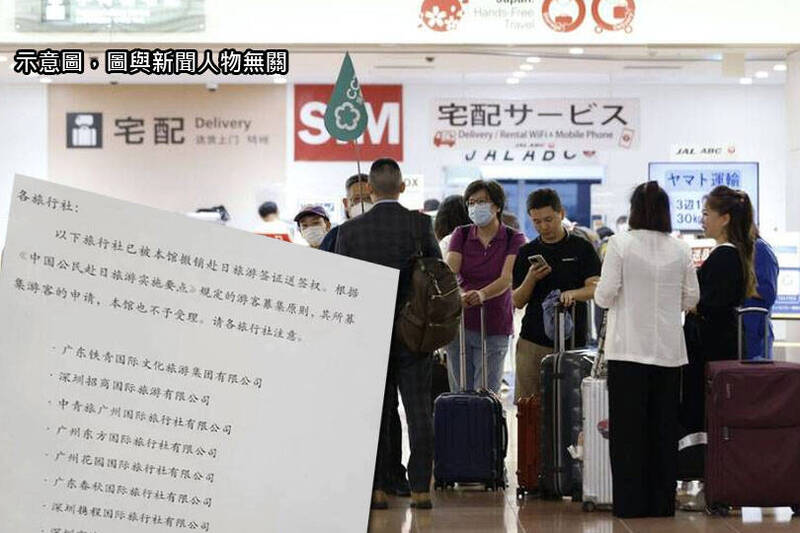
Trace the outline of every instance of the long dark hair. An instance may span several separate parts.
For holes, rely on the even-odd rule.
[[[753,209],[749,196],[743,191],[732,189],[726,186],[717,186],[706,198],[706,207],[722,215],[730,215],[730,220],[726,228],[726,234],[728,241],[736,247],[740,255],[745,283],[745,297],[752,297],[757,296],[757,285],[754,267],[754,256],[756,231],[754,222]]]
[[[434,231],[437,239],[440,240],[446,236],[451,234],[457,227],[472,224],[462,195],[451,195],[444,199],[440,205],[435,218],[434,225]]]
[[[672,230],[669,197],[656,181],[649,181],[636,187],[631,198],[630,216],[628,221],[630,229],[650,230],[670,234]]]

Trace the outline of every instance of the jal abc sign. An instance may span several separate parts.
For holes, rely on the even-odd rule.
[[[328,101],[333,91],[333,85],[296,85],[294,96],[294,161],[353,161],[356,157],[356,151],[352,143],[345,143],[332,138],[325,128],[324,117]],[[402,85],[361,85],[368,117],[366,130],[358,142],[358,156],[361,161],[368,161],[383,157],[390,157],[401,162],[403,157]]]

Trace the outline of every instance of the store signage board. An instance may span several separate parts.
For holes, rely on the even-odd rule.
[[[733,161],[737,159],[738,155],[736,146],[732,143],[710,143],[706,144],[684,144],[672,145],[669,158],[673,161],[699,161],[703,162],[712,161]]]
[[[158,519],[199,531],[253,533],[295,531],[366,531],[397,283],[397,271],[342,257],[35,179],[16,176],[0,281],[0,417],[4,423],[0,436],[0,510],[4,531],[88,531],[127,532]],[[309,491],[324,497],[313,498],[313,512],[309,512]]]
[[[403,178],[405,185],[405,190],[400,196],[399,200],[402,205],[408,209],[413,210],[422,210],[424,205],[425,197],[425,184],[424,175],[418,174],[404,174]]]
[[[711,162],[650,162],[649,167],[649,179],[658,181],[670,196],[673,231],[698,232],[702,230],[702,211],[705,197],[714,187],[721,185],[743,190],[748,193],[754,208],[754,215],[758,221],[759,165],[755,162],[733,162],[729,163]]]
[[[576,156],[577,152],[591,154],[598,150],[631,150],[639,146],[639,99],[537,99],[521,100],[450,98],[441,98],[432,101],[429,145],[439,151],[473,149],[512,150],[535,159],[537,148],[541,159],[547,150],[569,150],[571,159]]]
[[[367,114],[367,124],[365,133],[357,140],[358,148],[351,142],[336,141],[327,131],[324,120],[327,104],[333,90],[333,85],[307,85],[300,84],[294,86],[294,161],[355,161],[358,157],[363,161],[370,161],[383,157],[390,157],[399,161],[403,161],[403,126],[402,85],[361,85]]]
[[[761,235],[770,245],[778,260],[780,270],[778,279],[777,298],[772,310],[773,317],[785,319],[800,319],[800,232],[766,232]]]
[[[543,0],[408,0],[395,2],[362,0],[306,0],[302,2],[230,0],[223,3],[182,0],[162,3],[175,5],[166,12],[184,9],[185,19],[164,21],[143,9],[141,15],[130,21],[130,13],[138,13],[123,0],[110,0],[98,9],[88,2],[56,0],[45,2],[15,0],[16,8],[0,14],[0,40],[7,42],[96,42],[96,34],[82,34],[71,15],[76,9],[95,15],[89,20],[106,23],[97,26],[102,30],[114,29],[114,42],[142,43],[142,34],[125,27],[135,24],[149,31],[150,42],[165,43],[185,41],[185,36],[175,31],[196,31],[193,42],[233,44],[263,42],[267,34],[270,42],[304,44],[424,44],[469,45],[473,44],[566,46],[573,45],[652,45],[675,44],[763,45],[774,44],[782,46],[798,42],[796,23],[800,18],[800,3],[793,0],[763,0],[758,3],[723,0]],[[63,25],[68,34],[57,31],[53,24]],[[355,30],[342,32],[342,24]]]

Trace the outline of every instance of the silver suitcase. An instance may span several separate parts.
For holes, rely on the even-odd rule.
[[[604,344],[605,340],[606,317],[604,317],[599,339],[598,355],[592,368],[591,375],[583,380],[581,385],[583,420],[583,510],[588,512],[600,508],[610,508],[613,501],[613,492],[609,444],[609,414],[607,381],[605,374]]]

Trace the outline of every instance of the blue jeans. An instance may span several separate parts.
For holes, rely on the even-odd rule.
[[[499,395],[505,359],[509,344],[509,335],[493,335],[486,338],[488,369],[488,388]],[[475,390],[483,388],[482,350],[481,345],[481,335],[479,331],[466,330],[466,390]],[[460,343],[458,335],[455,340],[447,346],[447,357],[448,371],[451,391],[461,391],[460,380],[461,370],[460,365]]]

